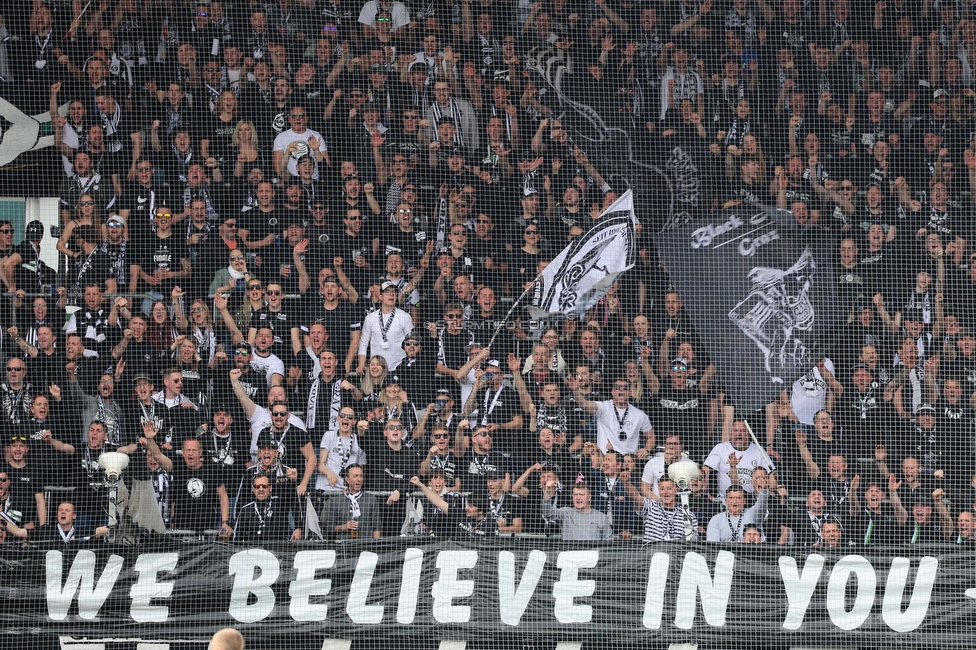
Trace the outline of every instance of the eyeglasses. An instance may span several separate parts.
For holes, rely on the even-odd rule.
[[[235,350],[234,352],[235,356],[247,356],[251,354],[249,350]]]
[[[829,422],[833,419],[829,416],[820,416],[822,417],[818,417],[814,418],[815,422]]]
[[[248,290],[262,290],[262,285],[258,284],[254,285],[250,285],[248,286]]]
[[[82,200],[84,201],[79,201],[78,204],[80,206],[89,206],[94,205],[94,201],[92,200]]]
[[[286,411],[284,412],[276,411],[272,411],[272,416],[279,417],[287,417],[290,413]]]
[[[22,366],[17,366],[15,367],[7,366],[6,369],[9,372],[17,372],[24,371],[26,367]]]
[[[254,489],[268,489],[270,488],[270,484],[260,484],[254,483],[253,485]]]
[[[355,414],[346,414],[340,413],[338,416],[339,419],[350,420],[355,420],[356,418]]]
[[[629,385],[625,384],[615,384],[614,386],[614,390],[627,390],[629,389]]]
[[[194,307],[196,308],[191,308],[190,312],[193,313],[201,313],[205,311],[203,307]]]
[[[290,112],[289,117],[294,118],[304,118],[308,116],[304,113],[291,113]]]
[[[384,428],[387,430],[396,431],[401,431],[405,428],[401,425],[388,425]]]
[[[245,259],[245,255],[233,255],[229,257],[230,261],[240,261]]]
[[[269,297],[275,297],[283,295],[281,290],[267,290],[266,293]]]

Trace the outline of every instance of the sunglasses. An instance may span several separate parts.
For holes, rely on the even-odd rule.
[[[452,231],[452,235],[459,236],[465,236],[467,233],[464,231]]]
[[[225,222],[224,225],[225,227],[230,228],[236,228],[237,226],[236,222]]]
[[[680,364],[675,364],[677,365],[672,365],[671,370],[676,371],[687,371],[689,366]]]
[[[415,341],[406,341],[404,344],[404,346],[418,346],[419,344],[419,342]]]
[[[10,482],[10,478],[8,477],[0,477],[0,482],[5,483]]]
[[[116,223],[110,223],[108,224],[108,228],[113,229],[121,229],[125,226],[123,224],[115,222]]]
[[[451,319],[451,320],[464,318],[461,314],[449,314],[445,315],[446,320],[447,319]]]
[[[338,416],[339,419],[350,420],[355,420],[356,416],[353,414],[344,414],[340,413]]]
[[[0,229],[0,233],[6,234],[10,234],[14,231],[10,228],[3,228],[5,229]]]
[[[270,488],[270,484],[255,484],[257,483],[253,484],[254,489],[268,489]]]
[[[234,354],[237,356],[248,356],[251,354],[250,351],[246,350],[235,350]]]
[[[276,417],[286,417],[290,414],[286,411],[287,412],[274,412],[274,410],[271,414]]]
[[[197,307],[195,308],[191,308],[191,313],[200,313],[204,312],[204,308],[202,307]]]
[[[412,214],[412,210],[410,209],[400,209],[399,208],[398,213],[403,214]]]
[[[449,434],[432,434],[431,437],[433,439],[447,439],[449,438]]]
[[[361,216],[359,215],[354,215],[350,216],[347,216],[346,219],[353,221],[357,221],[361,220]]]
[[[248,290],[262,290],[262,285],[249,285],[248,288]]]
[[[388,425],[385,430],[397,431],[401,431],[405,428],[401,425]]]
[[[392,19],[389,17],[379,17],[375,18],[376,22],[392,22]]]
[[[614,387],[615,390],[627,390],[629,389],[629,385],[621,384],[615,384]]]
[[[22,367],[11,367],[9,366],[5,369],[9,372],[17,372],[24,371],[26,367],[20,366]]]
[[[82,201],[79,201],[78,204],[80,206],[89,206],[94,205],[94,201],[92,200],[86,200]]]
[[[245,255],[233,255],[229,257],[230,261],[240,261],[245,259]]]
[[[283,292],[280,290],[267,290],[266,294],[271,297],[281,296]]]
[[[172,213],[160,213],[156,215],[157,220],[158,219],[168,219],[172,217]]]
[[[137,167],[137,171],[143,172],[146,171],[152,171],[154,167],[150,166],[140,166],[142,167]]]
[[[197,12],[196,15],[198,17],[207,17],[209,13],[205,12]]]

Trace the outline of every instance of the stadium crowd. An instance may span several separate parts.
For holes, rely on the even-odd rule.
[[[97,459],[106,450],[128,453],[128,510],[143,526],[206,530],[243,542],[422,535],[477,537],[508,533],[559,534],[565,539],[706,540],[821,546],[976,542],[973,434],[976,387],[976,252],[970,248],[976,163],[973,75],[976,29],[969,2],[823,0],[558,0],[266,1],[32,0],[5,5],[0,35],[0,93],[31,114],[51,110],[60,178],[59,270],[40,261],[45,229],[33,221],[15,247],[12,224],[0,221],[0,276],[16,307],[3,313],[1,539],[70,543],[106,535],[108,490]],[[836,237],[835,288],[849,318],[819,346],[820,361],[760,413],[736,413],[696,331],[645,230],[637,265],[580,321],[536,322],[512,303],[554,256],[588,229],[625,188],[610,186],[613,169],[597,169],[553,111],[555,92],[592,109],[631,138],[637,159],[679,147],[695,156],[706,213],[771,204]],[[667,470],[685,452],[703,468],[692,485],[688,521]],[[558,90],[528,69],[563,67]]]

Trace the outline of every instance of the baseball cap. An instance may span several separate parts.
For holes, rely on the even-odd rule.
[[[931,404],[927,403],[922,403],[915,409],[914,414],[917,416],[924,414],[934,416],[936,415],[936,409]]]
[[[33,220],[27,225],[25,230],[27,239],[42,238],[44,233],[44,226],[42,222],[37,220]]]
[[[118,215],[113,215],[108,218],[107,223],[108,224],[118,223],[124,226],[126,222]]]
[[[396,285],[392,281],[387,280],[382,283],[380,289],[381,292],[385,292],[390,289],[397,289]]]
[[[257,446],[258,449],[267,448],[271,448],[278,449],[278,441],[268,432],[263,432],[258,435]]]
[[[133,383],[136,384],[142,381],[152,384],[152,379],[148,375],[144,373],[136,374],[133,379]]]
[[[487,366],[489,366],[500,369],[500,361],[498,360],[490,360],[487,362]]]

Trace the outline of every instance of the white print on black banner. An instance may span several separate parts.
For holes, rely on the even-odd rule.
[[[446,624],[521,625],[524,618],[550,632],[571,624],[614,625],[622,631],[721,628],[742,623],[726,619],[737,571],[735,553],[723,550],[713,554],[654,552],[648,560],[642,550],[640,563],[648,568],[621,582],[598,564],[636,559],[613,549],[605,559],[600,549],[557,551],[530,550],[528,554],[467,548],[432,551],[408,546],[395,561],[382,563],[379,554],[365,550],[355,558],[341,558],[331,549],[276,554],[261,548],[242,549],[226,557],[226,574],[214,570],[205,589],[226,588],[228,598],[198,601],[227,603],[227,612],[202,612],[215,621],[227,616],[240,623],[274,625],[280,617],[320,625],[327,621],[336,634],[349,625],[397,633],[412,625]],[[825,611],[835,634],[881,623],[889,630],[904,634],[919,629],[928,614],[939,571],[938,557],[882,559],[877,567],[862,555],[848,554],[828,565],[826,557],[816,553],[799,558],[784,555],[758,573],[748,558],[738,570],[754,595],[756,576],[766,580],[767,593],[780,592],[786,602],[759,599],[750,605],[763,623],[787,631],[799,630],[812,605],[814,625],[823,626],[819,613]],[[126,610],[120,601],[129,600],[128,616],[134,623],[173,623],[170,633],[180,630],[180,617],[170,618],[169,603],[181,574],[180,559],[191,565],[201,558],[178,552],[142,553],[133,562],[113,553],[103,564],[92,551],[79,550],[65,573],[63,551],[46,552],[44,588],[48,621],[72,623],[69,612],[77,600],[77,618],[94,622],[111,595],[112,619]],[[591,603],[594,593],[609,588],[604,580],[613,580],[620,599],[607,621]],[[954,597],[942,590],[937,598],[960,602],[959,596],[973,597],[972,588]],[[25,610],[17,613],[26,621],[43,614]],[[283,575],[290,579],[286,589],[278,582]],[[183,585],[177,595],[193,597]],[[763,612],[786,612],[764,619]],[[378,592],[390,594],[389,599],[376,598]],[[197,584],[200,576],[187,576]]]
[[[757,346],[763,354],[766,371],[772,375],[771,380],[777,383],[783,383],[782,376],[789,375],[798,368],[811,367],[811,350],[794,334],[812,331],[815,320],[814,308],[808,296],[816,270],[816,264],[811,250],[807,247],[796,263],[786,270],[764,267],[753,267],[747,276],[751,283],[750,294],[730,311],[728,316]]]

